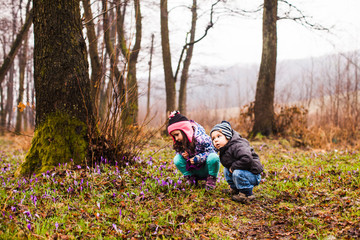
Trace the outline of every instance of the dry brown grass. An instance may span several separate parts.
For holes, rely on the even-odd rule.
[[[284,106],[276,106],[275,123],[275,133],[272,137],[280,140],[281,139],[286,140],[294,147],[305,147],[309,148],[330,150],[331,149],[360,149],[360,126],[349,116],[342,115],[338,120],[339,124],[335,124],[334,121],[326,116],[318,116],[310,115],[307,109],[301,106]],[[240,117],[230,119],[233,128],[246,137],[252,129],[254,118],[253,105],[251,104],[243,107],[240,112]]]
[[[7,133],[3,136],[0,136],[0,151],[12,152],[15,151],[27,151],[30,147],[33,134],[33,131],[29,133],[18,135],[16,135],[12,133]]]

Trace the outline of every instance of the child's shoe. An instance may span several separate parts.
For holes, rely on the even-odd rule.
[[[250,189],[240,189],[238,194],[233,196],[232,195],[232,200],[243,203],[247,203],[255,199],[255,196],[253,195],[252,188],[248,188]]]
[[[186,184],[190,185],[191,186],[196,186],[197,184],[197,180],[196,176],[192,175],[183,176],[185,177],[185,180]]]
[[[233,195],[232,198],[233,201],[239,202],[244,204],[249,202],[250,199],[243,193],[239,192],[237,195]]]
[[[238,189],[228,188],[230,189],[222,189],[221,192],[223,193],[231,196],[236,195],[240,192],[239,191]]]
[[[210,190],[215,189],[216,185],[217,178],[211,175],[209,175],[206,180],[206,187],[205,185],[206,190]]]

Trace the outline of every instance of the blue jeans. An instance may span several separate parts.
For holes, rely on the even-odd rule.
[[[220,161],[219,156],[215,153],[210,153],[207,158],[206,160],[206,164],[202,168],[195,170],[187,171],[186,168],[186,159],[181,156],[180,154],[176,154],[174,158],[174,163],[177,168],[184,176],[191,175],[195,175],[199,177],[206,177],[209,175],[213,175],[211,176],[217,177],[219,171],[220,165]]]
[[[245,170],[243,170],[235,169],[232,174],[229,170],[230,169],[224,168],[224,171],[225,179],[232,189],[239,189],[237,190],[244,189],[251,189],[255,186],[259,185],[259,184],[261,180],[261,175],[259,174],[254,174],[249,171]]]

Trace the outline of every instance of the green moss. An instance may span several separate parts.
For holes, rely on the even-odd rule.
[[[73,117],[63,113],[51,114],[40,126],[38,126],[35,132],[30,149],[25,158],[25,160],[17,171],[15,175],[29,175],[34,173],[36,174],[44,172],[53,168],[61,163],[69,162],[73,160],[74,164],[81,164],[85,159],[88,145],[87,138],[87,128],[86,124]]]

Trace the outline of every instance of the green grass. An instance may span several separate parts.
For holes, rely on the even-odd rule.
[[[135,164],[122,169],[104,163],[93,169],[82,166],[60,165],[53,170],[31,179],[17,178],[13,175],[23,156],[19,153],[0,152],[0,239],[47,239],[56,237],[60,239],[244,239],[325,239],[333,237],[337,239],[356,239],[360,237],[360,200],[359,153],[347,151],[316,152],[285,148],[275,142],[264,145],[255,143],[256,150],[260,155],[267,173],[265,180],[254,191],[256,198],[252,203],[243,205],[233,201],[220,190],[227,187],[221,170],[216,189],[211,192],[205,191],[201,183],[199,187],[193,188],[184,185],[181,174],[176,170],[172,162],[174,152],[168,147],[163,147],[159,152],[156,146],[150,145],[137,160]]]

